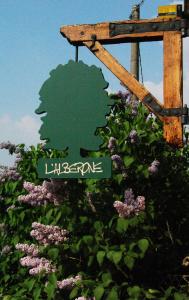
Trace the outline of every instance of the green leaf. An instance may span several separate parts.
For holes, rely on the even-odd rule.
[[[20,218],[23,223],[23,221],[25,216],[25,212],[23,210],[20,214]]]
[[[112,289],[108,295],[106,299],[107,300],[119,300],[117,290],[114,288],[112,288]]]
[[[134,161],[135,159],[133,157],[129,156],[125,156],[124,159],[124,163],[126,167],[132,166],[131,165]]]
[[[149,246],[149,243],[147,239],[142,239],[138,241],[138,246],[142,252],[143,253],[145,253],[147,250]]]
[[[104,289],[103,286],[97,286],[94,291],[94,295],[96,299],[96,300],[100,300],[102,297],[104,293]]]
[[[131,270],[133,269],[135,261],[131,256],[127,255],[124,259],[124,261],[127,267]]]
[[[48,278],[50,283],[54,285],[55,287],[57,283],[57,278],[55,274],[56,273],[51,273],[53,274],[50,274]]]
[[[7,282],[10,278],[11,276],[8,274],[6,274],[3,279],[4,279],[4,282]]]
[[[114,251],[112,250],[110,251],[108,251],[107,255],[106,253],[107,258],[111,261],[113,261],[113,255]]]
[[[118,218],[117,223],[117,224],[116,228],[117,232],[122,233],[126,231],[128,227],[129,222],[127,222],[129,221],[123,218]]]
[[[102,276],[102,281],[104,282],[110,279],[112,279],[111,273],[107,272],[109,273],[103,273]]]
[[[33,294],[34,296],[34,300],[38,300],[41,293],[41,288],[37,287],[37,289],[36,287]]]
[[[76,288],[73,288],[69,296],[69,299],[73,299],[77,297],[78,295],[78,291],[79,291],[78,287],[74,287]]]
[[[139,286],[132,286],[134,287],[129,287],[127,290],[127,291],[129,295],[130,296],[135,298],[132,300],[139,299],[136,297],[139,297],[141,292],[141,290]]]
[[[50,281],[45,288],[45,291],[48,297],[47,300],[53,300],[55,295],[55,285],[50,283]]]
[[[47,222],[48,221],[49,221],[53,212],[53,209],[50,209],[46,215]]]
[[[31,291],[33,288],[36,281],[35,279],[32,279],[27,282],[28,291]]]
[[[114,264],[116,264],[117,265],[120,261],[122,257],[122,252],[120,251],[116,251],[118,252],[114,252],[112,257],[113,259]]]
[[[97,260],[100,266],[103,264],[104,259],[105,255],[105,251],[98,251],[97,256]]]
[[[116,176],[116,180],[119,185],[124,179],[122,174],[117,174]]]
[[[102,276],[103,285],[104,287],[108,287],[110,284],[111,282],[112,284],[112,277],[110,273],[103,273]]]
[[[188,297],[187,296],[180,293],[177,293],[177,291],[174,295],[174,300],[187,300]]]
[[[59,211],[55,218],[56,224],[58,222],[62,215],[62,213],[63,212]]]
[[[88,221],[88,217],[84,216],[80,216],[79,218],[81,223],[82,224],[86,223]]]
[[[86,236],[82,236],[84,237],[82,238],[84,242],[88,245],[91,245],[93,242],[93,236],[89,235],[84,235]]]
[[[12,193],[15,191],[18,184],[18,181],[11,183],[11,187]]]
[[[91,266],[94,260],[95,256],[94,255],[90,255],[88,258],[88,262],[87,265],[90,266]]]
[[[97,230],[95,231],[102,232],[102,230],[104,226],[102,222],[98,221],[97,220],[94,224],[94,228]]]
[[[51,259],[56,259],[58,257],[59,253],[59,249],[55,248],[51,248],[53,249],[49,249],[48,254]]]

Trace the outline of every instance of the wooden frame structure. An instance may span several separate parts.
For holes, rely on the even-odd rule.
[[[60,30],[61,34],[74,46],[86,46],[118,79],[133,93],[137,96],[137,98],[147,106],[149,110],[162,120],[164,127],[164,136],[167,142],[177,146],[182,147],[183,143],[183,121],[184,117],[188,118],[188,109],[183,107],[183,57],[182,53],[183,49],[182,42],[182,38],[188,35],[188,18],[176,17],[174,18],[159,18],[144,20],[139,20],[135,21],[131,20],[115,22],[107,22],[89,25],[75,25],[63,26]],[[105,44],[112,44],[134,42],[159,41],[163,40],[164,64],[164,101],[163,105],[130,73],[102,46]]]

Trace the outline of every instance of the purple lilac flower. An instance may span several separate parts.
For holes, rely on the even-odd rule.
[[[2,248],[1,253],[3,255],[10,253],[11,250],[11,246],[7,245],[6,245]]]
[[[25,267],[29,267],[30,268],[29,273],[31,275],[36,275],[41,273],[42,272],[46,273],[47,274],[51,273],[56,271],[56,270],[55,266],[52,265],[50,261],[43,257],[40,258],[38,257],[27,256],[20,259],[20,264]]]
[[[78,276],[68,278],[61,281],[57,281],[57,287],[60,289],[71,289],[75,286],[76,282],[81,280],[81,276],[80,275],[76,275]]]
[[[68,231],[57,226],[50,225],[46,225],[39,223],[35,222],[31,224],[33,229],[30,233],[30,235],[36,239],[39,243],[46,246],[52,244],[58,245],[59,244],[64,242],[68,240],[67,234],[68,236]]]
[[[5,182],[7,180],[11,180],[16,181],[21,179],[22,178],[18,172],[17,173],[16,167],[12,167],[8,168],[9,167],[0,166],[0,182]]]
[[[117,211],[120,217],[124,218],[129,217],[136,215],[138,215],[140,212],[145,210],[145,197],[141,196],[139,196],[135,199],[132,189],[129,189],[125,191],[125,201],[123,202],[119,201],[115,201],[113,205]]]
[[[15,165],[18,165],[19,162],[22,161],[22,156],[20,152],[16,154]]]
[[[49,191],[49,186],[53,184],[48,182],[44,181],[42,185],[35,186],[33,183],[29,182],[24,182],[23,187],[30,193],[26,195],[20,195],[18,198],[19,201],[25,203],[27,203],[33,206],[36,206],[45,205],[48,203],[52,203],[55,205],[59,205],[61,200],[61,196],[54,193],[52,187],[51,188],[52,192]]]
[[[127,91],[125,91],[125,92],[120,90],[119,92],[118,90],[117,96],[123,100],[124,100],[124,101],[128,99],[128,96],[131,94]]]
[[[136,198],[135,213],[137,216],[140,212],[145,210],[145,197],[143,196],[139,196]]]
[[[121,169],[123,167],[123,163],[122,159],[119,155],[115,154],[116,155],[112,155],[111,158],[113,162],[114,162],[117,169]]]
[[[23,244],[19,243],[16,245],[16,249],[21,251],[29,256],[35,257],[38,256],[39,252],[39,247],[37,245],[33,244],[27,245],[29,244]]]
[[[111,158],[115,165],[116,169],[121,171],[122,173],[123,178],[127,178],[128,176],[127,172],[122,159],[119,155],[115,154],[116,155],[112,155]]]
[[[132,111],[133,112],[131,112],[133,116],[136,116],[138,113],[138,108],[139,102],[136,100],[132,99],[131,101]]]
[[[60,194],[64,196],[65,197],[69,196],[68,195],[68,182],[64,180],[60,179],[56,179],[56,180],[51,179],[50,181],[44,181],[44,183],[43,184],[46,189],[50,192],[57,195],[61,195]]]
[[[4,142],[0,143],[0,149],[4,149],[8,150],[10,154],[11,154],[15,153],[16,147],[17,149],[16,145],[12,144],[9,140],[8,142]]]
[[[148,167],[148,171],[152,174],[156,174],[158,172],[158,168],[160,163],[158,160],[154,160],[151,164],[149,168]]]
[[[45,260],[43,259],[38,257],[26,256],[20,259],[20,264],[25,267],[32,267],[32,268],[36,267],[43,261]]]
[[[132,129],[129,135],[130,140],[132,144],[136,143],[138,138],[138,136],[137,131],[133,129],[133,131]]]
[[[110,137],[108,144],[108,148],[112,154],[115,150],[116,148],[116,139],[114,137]]]
[[[135,199],[135,197],[132,189],[131,188],[126,190],[125,189],[124,198],[124,203],[126,204],[130,204],[134,203]]]

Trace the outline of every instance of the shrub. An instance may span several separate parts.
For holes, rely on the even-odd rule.
[[[44,150],[42,145],[25,149],[24,145],[12,146],[12,152],[17,152],[17,162],[14,170],[20,177],[6,175],[8,169],[2,168],[0,190],[1,194],[0,207],[1,229],[0,293],[3,300],[26,299],[80,299],[81,295],[86,299],[107,300],[126,299],[130,300],[151,299],[187,299],[187,264],[182,265],[183,260],[189,253],[188,231],[189,225],[188,210],[189,176],[188,167],[189,151],[187,146],[181,149],[173,148],[165,142],[162,135],[162,127],[141,104],[130,103],[128,95],[120,93],[115,98],[116,103],[109,117],[107,126],[96,131],[104,140],[100,152],[89,154],[93,156],[102,156],[111,155],[113,163],[112,178],[103,180],[79,179],[41,181],[36,174],[37,159],[41,157],[63,157],[65,153],[58,151]]]

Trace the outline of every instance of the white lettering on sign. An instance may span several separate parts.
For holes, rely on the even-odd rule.
[[[93,162],[91,163],[87,162],[81,163],[83,162],[79,162],[72,164],[67,163],[69,162],[65,162],[63,163],[51,163],[50,166],[50,168],[46,162],[45,165],[45,173],[46,175],[51,174],[55,174],[59,175],[64,174],[81,174],[83,177],[85,174],[96,173],[102,173],[103,171],[102,166],[102,162],[98,163]]]

